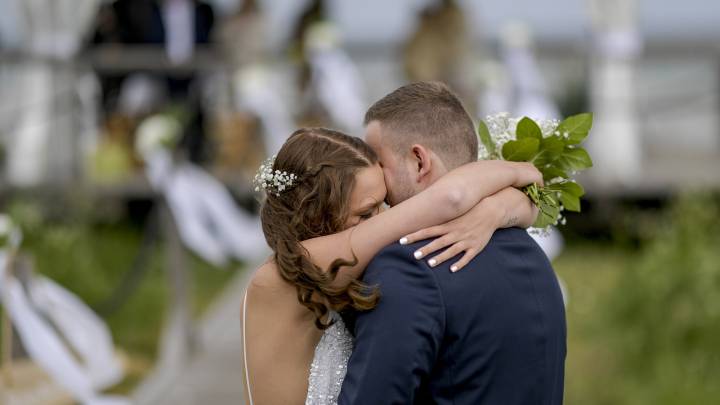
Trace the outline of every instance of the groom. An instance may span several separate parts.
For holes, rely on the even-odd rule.
[[[425,245],[427,241],[409,245],[393,244],[381,251],[367,267],[364,283],[380,286],[382,298],[375,310],[358,315],[354,328],[356,342],[338,404],[446,404],[553,405],[562,403],[566,349],[566,328],[563,301],[555,274],[545,255],[524,229],[509,228],[496,231],[484,250],[461,271],[452,274],[449,267],[457,258],[432,268],[423,260],[414,259],[413,252]],[[401,87],[374,104],[365,115],[366,141],[379,155],[388,188],[388,204],[395,205],[421,191],[452,169],[476,159],[478,146],[474,125],[458,98],[442,83],[420,82]]]

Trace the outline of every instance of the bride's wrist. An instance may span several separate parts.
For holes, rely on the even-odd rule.
[[[494,229],[499,229],[504,227],[508,217],[508,210],[505,203],[504,205],[500,195],[495,194],[485,198],[481,202],[483,206],[483,211],[487,212],[491,218]]]

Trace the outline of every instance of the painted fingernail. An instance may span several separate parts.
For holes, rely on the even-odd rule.
[[[452,265],[450,269],[453,272],[457,272],[458,270],[458,266],[456,265]]]
[[[400,244],[402,245],[406,245],[408,242],[408,238],[406,237],[402,237],[399,241]]]
[[[433,267],[437,264],[437,260],[433,258],[433,259],[428,260],[428,264],[432,267]]]
[[[420,259],[424,256],[423,255],[422,251],[418,250],[414,252],[414,256],[416,259]]]

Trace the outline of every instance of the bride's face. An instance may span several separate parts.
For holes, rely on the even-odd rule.
[[[347,227],[353,226],[379,213],[382,209],[387,192],[382,168],[377,164],[372,166],[364,168],[358,171],[355,178],[355,184],[351,192],[350,199],[349,215],[346,223]]]

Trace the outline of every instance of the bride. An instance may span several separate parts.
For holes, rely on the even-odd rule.
[[[389,209],[382,209],[387,192],[382,170],[372,149],[360,139],[324,128],[307,128],[296,131],[286,142],[273,162],[261,169],[260,178],[266,197],[261,212],[263,231],[273,254],[255,273],[247,289],[242,309],[244,376],[246,403],[262,405],[275,404],[336,404],[352,345],[352,337],[338,314],[347,310],[362,311],[371,310],[381,298],[378,287],[365,285],[358,279],[369,262],[382,248],[413,232],[429,227],[447,223],[443,229],[456,249],[465,254],[457,265],[457,271],[483,248],[494,231],[510,217],[519,217],[523,226],[531,226],[537,213],[528,206],[526,197],[512,188],[542,182],[542,176],[531,164],[496,161],[473,162],[453,170],[419,194]]]

